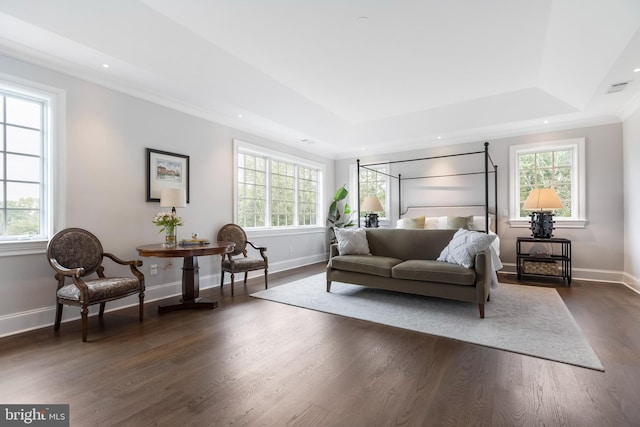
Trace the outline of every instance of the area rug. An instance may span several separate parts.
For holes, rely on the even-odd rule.
[[[331,292],[327,294],[325,274],[321,274],[252,294],[254,297],[314,310],[373,322],[434,335],[592,369],[604,371],[603,365],[555,289],[518,285],[501,284],[491,292],[491,300],[485,306],[485,319],[479,319],[478,304],[404,294],[337,282],[333,282]]]

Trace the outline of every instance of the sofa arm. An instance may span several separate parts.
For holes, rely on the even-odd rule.
[[[491,272],[492,266],[490,249],[486,249],[476,255],[474,268],[476,273],[476,288],[478,301],[484,302],[488,299],[491,287],[491,279],[492,275]]]
[[[339,255],[338,247],[338,243],[334,243],[330,245],[329,259]]]

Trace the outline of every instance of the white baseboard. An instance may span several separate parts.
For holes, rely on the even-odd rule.
[[[640,279],[627,273],[624,273],[624,276],[623,281],[625,285],[635,292],[639,294],[640,294]]]
[[[613,283],[626,284],[624,280],[624,273],[619,271],[576,268],[572,268],[572,279],[590,281],[609,282]],[[512,263],[505,263],[501,272],[509,274],[517,274],[516,264]]]
[[[0,337],[12,335],[46,327],[53,327],[55,316],[55,305],[36,309],[0,316]],[[182,291],[180,281],[151,286],[147,286],[145,292],[145,305],[160,300],[181,295]],[[318,255],[287,260],[270,264],[269,273],[279,272],[327,260],[327,254],[318,254]],[[138,305],[138,297],[134,295],[123,299],[107,303],[106,313],[116,310]],[[210,275],[200,276],[200,289],[208,289],[220,286],[220,272]],[[80,310],[76,307],[64,306],[62,322],[64,323],[80,319]],[[97,305],[89,307],[89,316],[97,316],[99,307]],[[249,277],[256,277],[264,275],[260,271],[250,273]],[[230,278],[227,273],[225,283],[229,283]]]

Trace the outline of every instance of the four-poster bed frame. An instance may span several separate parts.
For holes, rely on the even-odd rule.
[[[358,218],[358,227],[361,227],[360,208],[360,169],[363,168],[376,173],[382,174],[391,178],[397,179],[398,183],[398,214],[400,219],[403,215],[402,206],[402,181],[411,180],[448,177],[472,175],[484,175],[485,199],[484,205],[485,219],[485,232],[489,233],[490,228],[489,223],[489,175],[494,174],[494,214],[497,218],[498,212],[497,189],[497,166],[493,162],[488,152],[489,142],[484,142],[484,151],[477,151],[436,156],[412,159],[382,162],[365,164],[365,165],[360,164],[360,159],[357,159],[357,196]],[[411,177],[402,177],[401,173],[396,176],[377,170],[371,168],[375,166],[410,162],[449,158],[472,155],[478,155],[483,153],[484,163],[484,170],[472,172],[425,176]],[[497,233],[498,221],[494,221],[495,232]]]

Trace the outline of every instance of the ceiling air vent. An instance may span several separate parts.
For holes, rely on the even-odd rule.
[[[626,88],[626,87],[630,82],[631,81],[627,81],[625,82],[621,82],[615,83],[610,85],[609,90],[608,88],[607,93],[613,93],[620,92]]]

